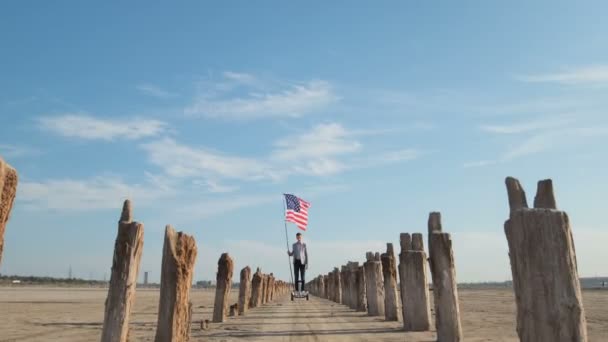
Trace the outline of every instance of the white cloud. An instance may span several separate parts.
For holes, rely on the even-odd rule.
[[[137,205],[149,203],[160,198],[171,195],[172,191],[166,187],[159,187],[150,182],[145,184],[128,184],[116,177],[108,176],[82,180],[68,179],[57,179],[38,182],[24,181],[19,184],[18,190],[17,201],[23,203],[27,208],[34,209],[68,210],[73,211],[83,210],[114,209],[120,208],[125,199],[132,199]]]
[[[255,84],[257,81],[256,77],[250,74],[245,73],[241,73],[229,71],[227,71],[223,73],[224,78],[225,78],[230,81],[236,82],[236,83],[248,85]]]
[[[537,131],[543,129],[548,129],[552,128],[561,127],[571,124],[575,121],[573,118],[549,118],[545,119],[518,123],[513,124],[493,125],[480,125],[480,130],[492,133],[505,134],[516,134],[528,132],[533,131]]]
[[[232,94],[219,97],[215,94],[202,93],[194,104],[185,109],[186,114],[192,116],[203,116],[211,118],[234,119],[255,119],[273,117],[297,117],[320,109],[325,107],[337,99],[333,92],[331,85],[325,81],[310,81],[303,84],[296,84],[275,92],[258,92],[255,88],[244,96]],[[231,79],[241,82],[248,80],[248,75],[229,73]]]
[[[161,99],[166,99],[171,98],[177,96],[177,94],[172,93],[165,90],[155,85],[151,84],[141,84],[136,86],[137,90],[139,90],[142,94],[154,97]]]
[[[181,206],[176,210],[176,214],[182,217],[185,217],[190,220],[199,220],[227,213],[243,208],[256,206],[281,200],[281,195],[252,195],[250,196],[234,196],[229,198],[221,199],[214,198],[200,201]]]
[[[215,181],[210,180],[206,180],[204,183],[209,192],[214,193],[229,193],[238,190],[238,186],[230,186],[221,184]]]
[[[350,169],[374,167],[385,164],[401,162],[418,158],[422,153],[413,149],[405,149],[372,154],[374,156],[363,158],[357,157],[361,152],[363,144],[355,139],[357,135],[362,135],[362,131],[349,131],[340,124],[330,123],[315,126],[309,131],[294,135],[290,138],[279,139],[275,144],[275,148],[268,155],[257,158],[249,157],[233,156],[203,147],[193,147],[181,144],[170,138],[166,138],[140,145],[147,153],[151,162],[161,168],[170,176],[186,178],[203,178],[211,192],[230,192],[234,188],[220,186],[217,182],[222,179],[253,181],[257,180],[278,181],[294,175],[325,176],[339,173]]]
[[[166,123],[157,120],[137,118],[131,119],[100,119],[84,114],[67,114],[59,116],[38,118],[38,122],[41,128],[66,137],[71,137],[92,140],[105,140],[109,141],[117,139],[135,140],[140,138],[158,135],[166,130]]]
[[[516,77],[519,81],[534,83],[553,83],[573,85],[580,84],[599,84],[608,83],[608,65],[592,65],[564,71],[552,73],[525,75]]]
[[[40,151],[36,149],[30,147],[19,145],[4,144],[0,144],[0,157],[9,158],[15,158],[29,156],[36,155],[40,154]]]
[[[222,177],[226,178],[250,180],[269,179],[276,177],[266,164],[253,158],[249,158],[229,156],[209,149],[192,147],[177,143],[172,138],[165,138],[160,140],[140,145],[147,152],[151,162],[161,168],[169,175],[177,177],[190,177],[195,178],[205,174],[208,177]]]
[[[275,145],[277,148],[272,155],[277,159],[291,161],[312,158],[320,158],[352,153],[359,151],[361,147],[360,143],[349,138],[354,135],[341,125],[336,123],[322,124],[313,127],[311,131],[292,137],[279,140]]]

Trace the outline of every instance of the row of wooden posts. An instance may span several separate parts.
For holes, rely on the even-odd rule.
[[[551,180],[539,181],[533,208],[529,208],[525,193],[519,181],[509,177],[506,182],[510,211],[509,217],[504,226],[508,244],[517,311],[517,332],[522,342],[587,341],[587,331],[574,246],[568,215],[557,208]],[[397,282],[397,263],[392,244],[388,244],[386,254],[367,252],[365,263],[361,266],[353,261],[308,283],[308,287],[314,295],[347,305],[354,310],[364,311],[373,316],[383,316],[390,321],[398,320],[400,313],[405,331],[425,331],[431,328],[431,316],[427,270],[422,234],[404,234],[400,236],[401,252],[399,256],[399,282]],[[160,297],[156,341],[185,341],[189,338],[192,310],[189,295],[197,249],[193,238],[167,225],[163,250]],[[129,316],[133,303],[143,244],[143,224],[132,221],[130,201],[125,201],[120,220],[115,246],[110,284],[105,306],[102,341],[127,341]],[[428,224],[429,263],[432,277],[436,329],[438,341],[461,341],[463,337],[460,316],[451,235],[442,231],[440,213],[430,213]],[[233,315],[246,313],[249,307],[256,307],[290,292],[289,285],[257,270],[250,281],[251,270],[246,266],[241,272],[239,302],[231,306]],[[17,172],[0,158],[0,262],[2,257],[4,232],[15,197],[18,179]],[[217,282],[213,321],[220,322],[226,319],[234,263],[228,254],[223,254],[218,263]]]
[[[189,340],[192,318],[192,304],[190,300],[190,291],[197,252],[196,244],[193,237],[177,231],[168,225],[165,230],[165,235],[161,271],[160,297],[155,341],[185,341]],[[106,303],[101,342],[127,342],[129,329],[129,317],[134,300],[136,285],[143,245],[143,224],[133,221],[130,200],[124,202],[115,245],[111,278]],[[249,308],[254,308],[273,301],[289,293],[289,284],[277,279],[272,274],[263,274],[259,268],[252,277],[250,266],[244,267],[240,274],[239,302],[229,305],[228,300],[231,292],[234,267],[234,262],[228,253],[223,253],[218,262],[217,280],[212,321],[216,323],[224,322],[229,314],[235,316],[246,314]],[[206,329],[209,321],[202,321],[201,328]]]
[[[504,228],[508,243],[517,311],[517,332],[522,342],[587,341],[587,331],[572,233],[567,214],[557,210],[552,180],[539,181],[533,208],[528,208],[525,192],[518,180],[508,177],[506,181],[510,210],[510,214]],[[385,254],[366,252],[366,260],[361,266],[356,262],[350,262],[324,275],[320,275],[307,284],[312,294],[347,306],[354,310],[366,312],[371,316],[384,316],[386,321],[397,321],[401,318],[405,331],[430,331],[432,319],[427,268],[427,257],[424,251],[422,233],[401,233],[400,238],[401,250],[398,267],[392,243],[388,243]],[[431,271],[437,341],[463,341],[452,241],[449,233],[443,232],[440,213],[434,212],[429,215],[428,223],[429,265]],[[397,268],[400,276],[397,283]]]

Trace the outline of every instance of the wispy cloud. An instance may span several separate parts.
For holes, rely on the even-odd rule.
[[[572,126],[573,120],[565,119],[561,121],[557,120],[553,121],[522,123],[513,125],[499,126],[482,126],[479,128],[490,133],[512,134],[517,136],[517,141],[506,149],[499,158],[491,160],[486,160],[467,162],[462,166],[466,168],[487,166],[511,161],[519,158],[551,151],[568,146],[574,146],[588,142],[592,138],[608,136],[608,126],[602,124],[595,126]]]
[[[221,177],[225,178],[249,180],[270,179],[276,176],[272,171],[264,162],[251,158],[231,156],[206,148],[192,147],[179,143],[169,137],[163,139],[143,144],[140,147],[147,152],[150,160],[154,164],[162,168],[167,174],[177,177],[183,177],[196,178],[202,175],[213,178]]]
[[[232,72],[226,72],[222,74],[224,79],[216,85],[212,91],[205,89],[198,96],[192,105],[188,106],[184,111],[186,115],[195,117],[200,116],[211,118],[245,120],[265,118],[273,118],[298,117],[326,107],[337,99],[332,87],[329,82],[321,80],[313,80],[301,83],[293,83],[279,87],[272,87],[273,89],[261,89],[258,85],[263,83],[252,75]],[[232,91],[235,84],[245,87],[245,93]]]
[[[274,195],[253,195],[231,196],[230,198],[218,199],[217,198],[198,201],[180,207],[176,210],[176,214],[189,220],[198,220],[224,214],[244,208],[257,206],[269,203],[276,202],[281,200],[280,194],[276,194]]]
[[[87,114],[66,114],[61,116],[43,117],[38,119],[38,124],[42,129],[67,137],[77,138],[91,140],[105,140],[109,141],[117,139],[134,140],[146,137],[156,136],[166,130],[167,124],[158,120],[137,118],[129,119],[105,119],[97,118]]]
[[[33,148],[26,146],[20,145],[4,144],[0,144],[0,157],[9,158],[16,158],[37,155],[41,153],[38,149]]]
[[[152,183],[136,184],[128,184],[118,177],[106,176],[87,179],[55,179],[43,181],[23,181],[19,183],[17,201],[23,203],[26,208],[44,210],[44,209],[78,211],[105,209],[119,209],[125,199],[132,199],[139,205],[149,203],[160,198],[169,196],[173,193],[171,189],[156,186]]]
[[[281,162],[295,162],[295,170],[299,173],[305,173],[319,175],[326,175],[340,172],[347,167],[336,158],[343,155],[351,154],[357,152],[361,149],[361,143],[353,139],[353,133],[344,128],[341,124],[331,123],[329,124],[321,124],[314,127],[308,132],[288,138],[282,139],[275,143],[276,148],[272,154],[272,158]]]
[[[177,94],[176,93],[172,93],[163,89],[158,86],[152,84],[146,83],[144,84],[140,84],[136,86],[136,89],[140,91],[142,94],[154,97],[161,99],[167,99],[172,98],[177,96]]]
[[[174,177],[200,179],[198,185],[205,184],[211,192],[232,192],[234,185],[224,186],[216,182],[226,179],[245,181],[267,181],[274,182],[286,179],[291,176],[300,175],[319,177],[337,174],[348,170],[375,167],[390,163],[402,162],[415,159],[422,155],[419,151],[411,149],[371,152],[369,157],[362,156],[364,144],[356,139],[370,131],[350,130],[337,123],[318,124],[307,131],[277,140],[269,154],[258,157],[235,156],[205,147],[195,147],[182,144],[170,138],[166,138],[139,145],[147,153],[150,162],[158,166],[167,174]]]
[[[559,127],[563,127],[576,121],[572,118],[544,118],[546,119],[523,122],[498,125],[481,125],[480,129],[485,132],[504,134],[516,134],[523,133],[545,129],[549,129]]]
[[[608,83],[608,65],[591,65],[552,73],[540,74],[534,74],[518,76],[516,77],[519,81],[534,83],[553,83],[573,85],[580,84],[591,84]]]

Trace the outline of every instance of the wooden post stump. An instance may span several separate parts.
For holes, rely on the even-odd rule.
[[[215,323],[225,322],[228,312],[228,300],[232,285],[232,281],[234,262],[228,253],[223,253],[218,261],[218,270],[216,278],[216,292],[214,304],[214,308],[212,321]]]
[[[451,238],[449,233],[442,232],[440,213],[431,213],[429,219],[430,264],[431,268],[433,283],[433,289],[436,319],[435,319],[438,341],[462,341],[462,336],[455,269]]]
[[[123,208],[118,225],[118,231],[114,251],[110,282],[109,286],[108,295],[105,304],[105,309],[101,340],[102,342],[121,341],[127,341],[128,336],[130,311],[134,301],[137,280],[143,248],[144,228],[143,224],[132,221],[131,203],[128,199],[123,203]]]
[[[252,291],[250,303],[250,308],[253,308],[261,306],[262,288],[263,278],[262,273],[259,267],[258,267],[255,274],[253,275],[252,280]]]
[[[423,245],[422,234],[418,233],[413,234],[413,239],[409,234],[405,233],[400,235],[401,245],[400,263],[399,267],[403,322],[405,331],[426,331],[430,330],[431,324],[431,315],[428,284],[428,280],[426,265],[427,260]]]
[[[239,307],[238,303],[234,303],[236,304],[230,305],[230,311],[229,316],[231,317],[235,317],[239,315]]]
[[[348,270],[347,266],[342,265],[340,269],[340,281],[341,287],[342,299],[341,303],[347,306],[350,306],[349,299],[350,301],[349,294],[350,292],[349,288],[348,277]]]
[[[397,289],[396,266],[396,262],[392,243],[387,243],[387,252],[382,254],[381,256],[385,293],[385,319],[388,321],[399,321],[399,311]]]
[[[13,205],[16,194],[18,179],[17,171],[13,168],[0,157],[0,265],[1,265],[4,246],[4,239],[5,231]]]
[[[566,341],[581,342],[587,341],[587,328],[580,287],[574,243],[568,216],[565,212],[556,210],[556,204],[551,180],[539,181],[533,210],[527,208],[525,194],[519,182],[513,178],[506,179],[510,208],[510,216],[504,227],[508,242],[514,289],[517,307],[517,330],[520,340],[524,342]]]
[[[193,237],[174,230],[171,226],[166,225],[161,272],[161,283],[157,325],[155,340],[157,342],[169,341],[180,342],[189,340],[192,310],[189,298],[197,252],[196,244]]]
[[[243,315],[246,314],[249,308],[249,304],[251,295],[251,270],[248,265],[241,270],[240,275],[239,300],[238,305],[239,303],[239,315]]]

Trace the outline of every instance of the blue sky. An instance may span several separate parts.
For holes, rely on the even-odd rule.
[[[199,249],[195,279],[214,279],[217,260],[224,250],[235,256],[237,268],[249,265],[287,277],[281,193],[292,192],[311,202],[309,231],[305,235],[311,253],[310,277],[351,260],[362,261],[367,250],[384,251],[386,241],[398,245],[399,232],[425,232],[428,212],[442,211],[445,230],[452,233],[459,281],[505,280],[511,278],[503,224],[509,213],[503,178],[513,175],[522,181],[532,202],[538,179],[553,178],[559,207],[571,216],[581,276],[605,275],[608,237],[605,221],[608,127],[608,57],[606,3],[553,1],[496,3],[479,1],[451,2],[315,2],[302,6],[277,2],[223,2],[220,6],[202,2],[152,4],[145,2],[87,4],[76,2],[3,2],[0,15],[0,155],[20,172],[18,195],[7,230],[2,274],[66,276],[70,265],[75,276],[100,279],[110,273],[113,246],[122,200],[132,198],[135,218],[146,225],[142,270],[158,281],[164,228],[167,223],[196,237]]]

